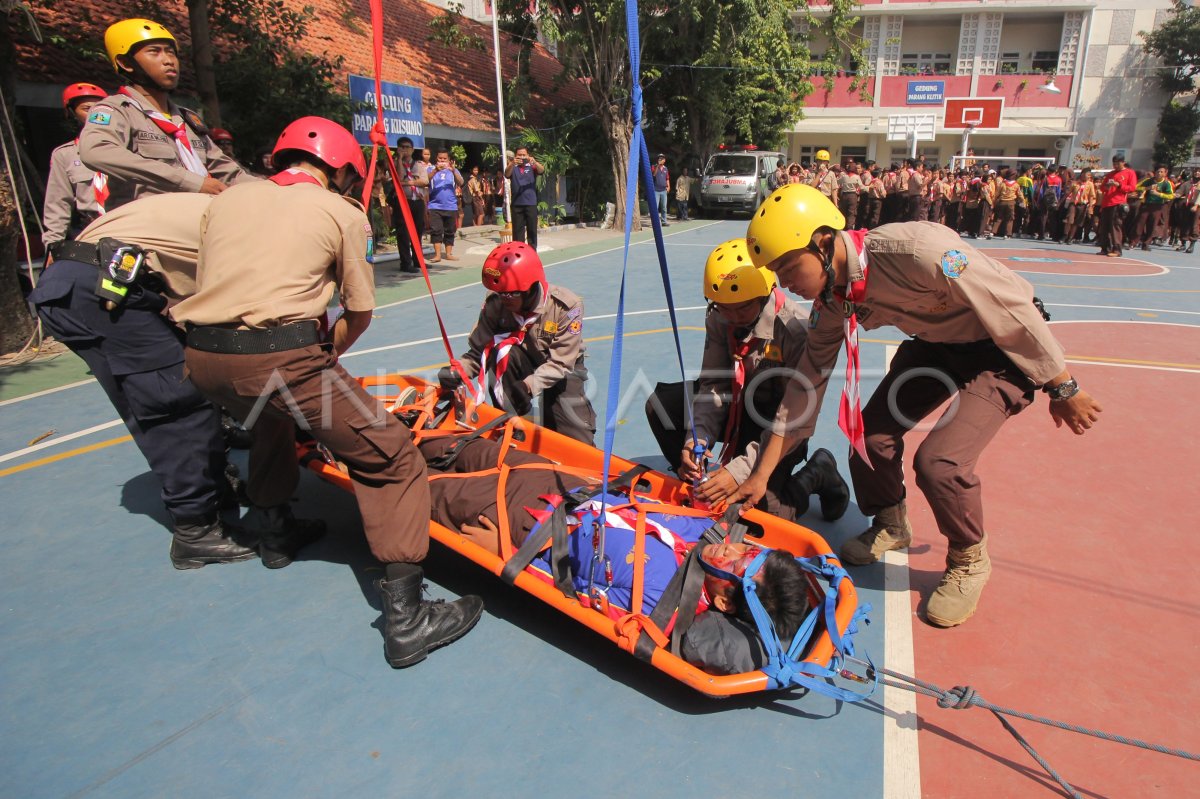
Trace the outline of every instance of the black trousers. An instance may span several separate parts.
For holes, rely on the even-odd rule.
[[[161,497],[167,509],[178,522],[210,518],[217,513],[226,460],[218,409],[208,401],[184,374],[184,350],[179,331],[161,315],[164,299],[155,293],[134,286],[125,304],[115,312],[105,310],[94,293],[97,269],[91,265],[63,259],[48,268],[38,286],[30,296],[47,331],[85,361],[129,431],[162,487]]]
[[[513,242],[527,242],[535,251],[537,247],[537,230],[538,224],[537,207],[532,205],[511,205],[513,237]]]
[[[413,271],[419,269],[416,253],[420,251],[422,247],[421,240],[425,231],[426,203],[421,199],[414,199],[402,198],[399,202],[407,202],[413,218],[416,234],[415,242],[409,235],[404,219],[402,210],[398,207],[392,208],[392,219],[395,231],[402,269],[406,271]]]
[[[689,381],[687,394],[683,382],[659,383],[646,404],[647,419],[661,451],[673,470],[677,471],[681,464],[682,448],[691,434],[687,424],[687,395],[694,395],[695,381]],[[806,439],[784,456],[768,481],[767,491],[759,507],[788,521],[796,519],[795,503],[790,494],[789,479],[796,467],[806,459],[808,443]],[[769,401],[757,406],[751,415],[749,403],[744,403],[734,456],[744,454],[750,442],[760,441],[765,429],[754,418],[772,419],[778,406],[778,399],[774,398],[774,408]],[[709,449],[714,448],[717,442],[709,442]]]

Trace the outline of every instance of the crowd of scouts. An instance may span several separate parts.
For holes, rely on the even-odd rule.
[[[374,306],[371,227],[358,199],[367,170],[362,150],[345,127],[315,116],[289,123],[269,154],[271,169],[257,175],[231,159],[197,115],[169,99],[180,78],[175,39],[166,28],[148,19],[127,19],[106,30],[105,49],[124,86],[113,96],[82,82],[67,88],[63,104],[81,126],[80,137],[55,151],[52,170],[71,201],[58,209],[47,268],[30,297],[47,330],[85,360],[159,480],[172,523],[171,562],[179,570],[259,558],[267,568],[282,568],[325,532],[324,521],[296,518],[290,504],[298,483],[297,434],[312,437],[348,470],[370,550],[385,565],[381,591],[385,656],[393,667],[408,666],[471,630],[483,612],[479,596],[438,603],[424,598],[420,564],[428,552],[430,517],[477,537],[495,536],[496,501],[486,490],[431,494],[428,460],[404,423],[361,387],[337,360],[369,326]],[[807,449],[830,373],[843,346],[849,363],[838,422],[850,440],[849,469],[858,503],[872,525],[840,549],[843,562],[862,566],[911,543],[902,470],[903,436],[956,391],[960,399],[917,450],[917,481],[950,545],[945,575],[929,599],[925,616],[940,627],[961,624],[973,613],[991,570],[976,460],[1004,421],[1045,392],[1053,421],[1080,435],[1099,419],[1100,407],[1072,378],[1027,283],[929,217],[920,164],[910,164],[903,193],[892,193],[873,171],[819,166],[811,180],[787,178],[754,215],[745,238],[722,243],[708,255],[701,282],[709,304],[701,376],[691,384],[659,384],[645,407],[664,457],[700,502],[747,502],[792,522],[806,513],[815,494],[825,521],[842,517],[851,496],[831,451]],[[585,393],[584,305],[579,295],[548,282],[534,245],[513,241],[492,251],[481,276],[488,293],[461,361],[438,376],[442,388],[525,415],[537,405],[542,426],[594,445],[595,413]],[[763,563],[754,547],[709,544],[700,557],[709,563],[705,602],[737,616],[740,585],[751,563]],[[885,325],[910,333],[878,391],[863,405],[859,397],[857,331]],[[804,581],[782,555],[752,574],[779,629],[790,629],[803,605]],[[235,521],[220,408],[251,431],[244,517]],[[512,167],[536,175],[538,165],[525,152]],[[533,485],[534,497],[562,488],[547,471],[548,485]],[[1145,189],[1174,200],[1165,179]],[[332,321],[327,312],[336,289],[342,312]],[[509,519],[509,529],[529,531],[532,519]],[[814,303],[808,314],[784,290]],[[404,189],[422,182],[404,170]],[[510,500],[517,515],[534,511]]]
[[[1128,167],[1122,157],[1113,157],[1112,170],[1072,169],[1065,166],[1029,166],[993,168],[969,157],[958,170],[927,165],[922,159],[908,159],[885,168],[874,163],[830,164],[828,151],[819,150],[812,165],[781,162],[768,180],[768,189],[795,183],[812,186],[839,208],[847,222],[847,229],[870,229],[893,222],[926,221],[940,223],[968,238],[1027,238],[1069,244],[1097,244],[1101,254],[1118,257],[1125,248],[1148,250],[1155,244],[1191,253],[1200,232],[1200,169],[1185,169],[1172,176],[1166,166],[1139,173]]]

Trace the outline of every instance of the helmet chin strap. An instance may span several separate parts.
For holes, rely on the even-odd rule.
[[[823,269],[825,276],[825,283],[818,299],[825,306],[831,306],[834,302],[833,292],[835,281],[835,275],[833,267],[833,262],[835,250],[835,238],[831,237],[831,241],[828,253],[817,246],[817,254],[821,257]]]

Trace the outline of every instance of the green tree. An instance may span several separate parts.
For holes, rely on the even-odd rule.
[[[343,62],[343,57],[303,52],[295,44],[303,39],[316,14],[310,6],[297,9],[278,0],[211,0],[210,16],[212,29],[218,31],[215,64],[216,87],[221,100],[223,126],[233,131],[239,157],[245,161],[251,159],[257,148],[273,144],[285,125],[305,115],[325,116],[349,127],[353,109],[345,89],[335,85],[334,80]]]
[[[525,0],[502,0],[499,9],[508,31],[520,41],[529,42],[535,30],[556,47],[566,80],[581,80],[585,85],[609,155],[617,221],[624,218],[624,191],[632,130],[631,97],[635,79],[647,88],[645,122],[651,138],[682,132],[694,150],[707,153],[727,132],[773,144],[798,116],[805,96],[812,91],[810,76],[831,65],[839,69],[853,48],[848,32],[853,23],[851,0],[832,0],[832,13],[809,23],[825,29],[831,44],[821,61],[811,60],[804,36],[792,36],[791,13],[804,8],[803,0],[688,0],[650,8],[642,14],[640,29],[644,75],[630,76],[624,0],[598,0],[586,3],[564,0],[540,2],[535,20]]]
[[[662,74],[647,94],[656,102],[650,119],[655,135],[676,139],[676,145],[702,157],[713,151],[718,143],[729,138],[768,147],[780,145],[785,131],[801,116],[805,98],[814,90],[813,76],[833,73],[861,60],[862,42],[850,33],[855,21],[850,0],[835,0],[821,21],[806,13],[803,0],[684,0],[672,11],[678,18],[676,34],[646,43],[645,59],[651,70]],[[815,59],[809,48],[812,33],[820,31],[829,43],[824,53]],[[792,24],[796,14],[805,14],[799,24]]]
[[[17,272],[17,248],[22,235],[17,213],[18,198],[14,189],[16,182],[5,164],[14,160],[16,143],[10,135],[14,132],[6,124],[0,124],[0,134],[4,139],[4,148],[10,155],[10,159],[0,159],[0,354],[12,352],[21,348],[33,336],[35,326],[22,295]],[[18,14],[13,4],[0,7],[0,100],[10,109],[14,99],[16,80],[12,16]]]
[[[1150,32],[1140,32],[1146,51],[1166,63],[1158,75],[1161,86],[1168,94],[1169,98],[1160,118],[1158,130],[1159,136],[1154,145],[1154,160],[1173,167],[1190,159],[1197,134],[1200,130],[1200,94],[1197,94],[1196,78],[1200,71],[1200,9],[1183,0],[1173,0],[1173,8],[1169,18],[1158,28]],[[1177,100],[1183,94],[1184,102]]]

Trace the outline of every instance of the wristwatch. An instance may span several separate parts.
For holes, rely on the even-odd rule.
[[[1055,386],[1044,386],[1044,390],[1049,396],[1051,401],[1061,401],[1069,399],[1074,396],[1080,391],[1079,386],[1076,380],[1071,378]]]

